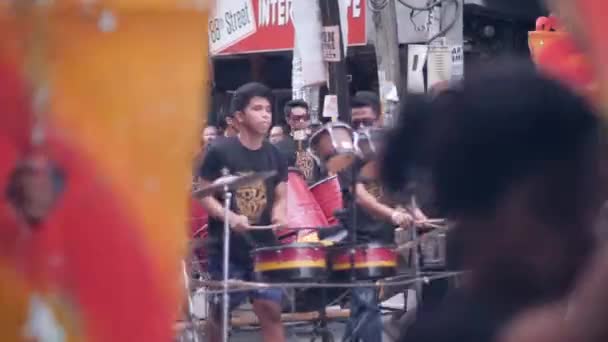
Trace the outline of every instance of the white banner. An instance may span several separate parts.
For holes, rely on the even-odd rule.
[[[208,28],[209,33],[210,49],[212,54],[219,52],[225,48],[234,44],[255,33],[257,28],[251,0],[225,0],[223,1],[216,1],[216,5],[212,14],[209,19]]]
[[[340,48],[340,30],[338,26],[327,26],[323,27],[322,36],[322,41],[323,59],[328,62],[339,62],[342,58],[342,54]]]

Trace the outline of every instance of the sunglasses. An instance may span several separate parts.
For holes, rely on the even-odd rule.
[[[353,120],[352,122],[352,126],[354,129],[358,129],[362,127],[370,127],[374,126],[375,120],[376,119],[362,119],[360,120]]]
[[[308,114],[304,115],[296,116],[290,116],[289,120],[293,122],[305,122],[310,120],[310,115]]]

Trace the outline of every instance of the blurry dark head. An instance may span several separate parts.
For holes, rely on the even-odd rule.
[[[266,136],[271,125],[272,119],[272,93],[270,89],[261,83],[251,82],[240,86],[234,93],[231,104],[231,113],[233,113],[238,125],[239,130],[245,130],[259,136]]]
[[[275,144],[283,140],[285,136],[285,131],[284,127],[280,125],[276,125],[271,128],[269,135],[269,141],[274,144]]]
[[[286,102],[284,109],[285,118],[292,131],[293,130],[301,130],[309,128],[310,124],[310,120],[309,107],[307,103],[302,100],[296,99]]]
[[[402,122],[390,141],[384,166],[384,176],[392,187],[405,183],[412,164],[431,173],[435,199],[442,213],[457,222],[457,232],[462,243],[464,267],[473,268],[478,286],[526,298],[540,298],[558,295],[568,288],[592,249],[591,227],[600,206],[599,143],[599,120],[585,102],[562,85],[541,75],[530,65],[511,62],[483,70],[467,79],[457,88],[444,91],[432,100],[417,98],[406,100],[401,116]]]
[[[351,113],[352,127],[356,130],[364,126],[367,127],[374,127],[379,125],[380,111],[380,103],[378,97],[375,93],[368,91],[358,91],[351,100]]]

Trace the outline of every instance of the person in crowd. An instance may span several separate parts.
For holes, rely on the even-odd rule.
[[[271,128],[269,136],[269,140],[272,144],[276,144],[283,140],[285,137],[285,130],[283,126],[280,125],[276,125]]]
[[[202,163],[204,158],[205,152],[208,148],[211,142],[217,138],[218,134],[218,130],[214,125],[209,125],[204,128],[201,135],[200,145],[200,149],[196,155],[193,164],[193,178],[195,182]]]
[[[275,224],[286,226],[286,196],[287,164],[284,158],[276,148],[265,139],[272,121],[271,92],[266,86],[258,83],[247,83],[237,89],[232,100],[232,112],[239,128],[239,134],[212,144],[205,157],[200,174],[202,187],[207,186],[227,172],[233,175],[245,175],[253,172],[276,171],[276,175],[268,179],[244,186],[235,191],[228,218],[228,222],[232,230],[229,274],[231,279],[252,280],[253,274],[253,263],[250,253],[254,247],[273,245],[277,243],[273,232],[264,230],[248,230],[253,225],[266,225]],[[281,317],[282,290],[272,288],[247,292],[235,292],[230,295],[230,308],[234,308],[248,297],[252,300],[253,310],[259,320],[264,341],[280,342],[285,340]],[[223,273],[222,257],[224,209],[218,197],[208,196],[200,200],[209,215],[209,234],[208,241],[209,271],[213,279],[221,281]],[[209,341],[220,341],[220,321],[221,296],[212,299],[212,306],[208,328]]]
[[[396,202],[387,196],[383,186],[378,177],[366,175],[360,172],[363,166],[363,162],[357,162],[351,168],[339,173],[340,182],[343,187],[350,188],[353,176],[358,178],[355,183],[356,199],[356,231],[357,243],[372,243],[393,244],[395,240],[395,227],[410,227],[415,219],[411,212],[405,209],[409,203],[402,203],[401,209]],[[351,296],[351,315],[346,328],[347,333],[346,340],[355,341],[381,341],[383,329],[379,304],[379,295],[376,287],[357,287],[352,289]],[[359,92],[352,100],[352,125],[360,130],[380,127],[379,103],[376,95],[370,92]]]
[[[201,140],[201,146],[203,149],[212,141],[218,136],[218,128],[212,125],[207,125],[204,129],[202,133]]]
[[[308,149],[310,133],[310,117],[308,104],[302,100],[292,100],[287,102],[284,108],[284,114],[289,130],[289,134],[283,140],[279,141],[276,145],[286,158],[290,167],[294,167],[300,170],[308,183],[311,184],[319,180],[320,176],[320,170],[313,158],[307,150]]]
[[[602,202],[599,189],[600,123],[585,101],[559,83],[544,76],[528,63],[511,61],[494,65],[468,77],[459,86],[444,91],[434,99],[412,97],[406,99],[399,126],[388,142],[382,172],[385,183],[393,189],[403,186],[415,169],[426,169],[432,176],[431,184],[437,206],[453,225],[451,229],[459,245],[458,257],[462,268],[467,270],[462,287],[452,291],[437,308],[419,313],[416,322],[404,332],[401,342],[495,341],[511,320],[526,309],[552,302],[570,293],[574,281],[593,250],[593,222]]]
[[[239,131],[238,123],[235,119],[235,114],[229,111],[222,116],[219,122],[219,127],[222,133],[222,138],[227,137],[233,137],[238,135]]]

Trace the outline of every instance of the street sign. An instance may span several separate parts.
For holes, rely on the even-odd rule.
[[[292,0],[216,0],[217,14],[210,18],[209,31],[211,50],[212,55],[226,55],[293,50],[294,46],[294,28],[292,20]],[[348,46],[367,45],[366,20],[367,0],[344,0],[347,6],[348,34]],[[244,3],[250,3],[254,20],[250,22],[254,25],[254,29],[252,29],[247,18],[238,16],[237,23],[244,21],[244,28],[240,29],[228,39],[226,30],[224,27],[224,36],[218,37],[217,25],[225,24],[225,17],[224,10],[219,8],[228,7],[233,8],[233,12],[242,10]],[[310,1],[312,7],[317,1]]]
[[[251,0],[233,0],[227,1],[217,1],[215,9],[209,20],[209,39],[211,53],[214,54],[220,52],[226,48],[232,46],[237,43],[256,32],[256,26],[252,2]]]

